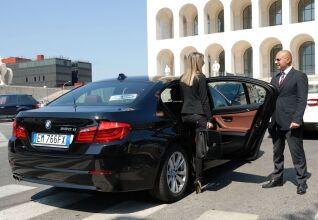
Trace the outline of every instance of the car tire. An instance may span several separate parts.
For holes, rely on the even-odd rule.
[[[189,184],[189,179],[190,169],[188,157],[184,149],[178,145],[172,145],[167,151],[163,159],[163,162],[158,174],[158,177],[154,187],[150,193],[155,199],[166,202],[174,202],[179,200],[185,196],[186,191]]]

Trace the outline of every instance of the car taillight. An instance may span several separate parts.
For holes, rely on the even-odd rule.
[[[43,106],[41,105],[43,104],[39,103],[35,105],[35,108],[41,108]]]
[[[76,142],[79,143],[107,142],[115,141],[124,139],[128,134],[132,126],[126,123],[116,122],[105,122],[103,121],[99,123],[98,128],[97,126],[84,128],[79,131],[76,137]]]
[[[316,106],[318,106],[318,99],[308,99],[307,101],[307,105],[311,107]]]
[[[13,126],[13,128],[12,135],[17,138],[27,140],[27,134],[25,128],[19,125],[17,125],[16,120],[17,119],[14,119]]]

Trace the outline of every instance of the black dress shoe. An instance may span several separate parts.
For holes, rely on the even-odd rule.
[[[306,190],[308,187],[306,183],[302,183],[304,184],[299,184],[297,187],[297,194],[300,194],[301,195],[306,193]]]
[[[283,186],[283,179],[278,179],[276,180],[271,180],[267,183],[262,185],[262,188],[270,188],[274,187]]]

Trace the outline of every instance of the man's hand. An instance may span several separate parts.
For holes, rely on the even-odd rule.
[[[300,127],[300,124],[293,122],[290,124],[290,129],[294,129]]]

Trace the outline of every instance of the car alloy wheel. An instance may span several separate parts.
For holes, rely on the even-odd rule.
[[[177,193],[181,192],[185,185],[185,183],[187,176],[187,165],[184,157],[182,153],[178,152],[174,152],[170,157],[167,166],[167,176],[166,174],[167,180],[167,184],[169,188],[172,193]]]

